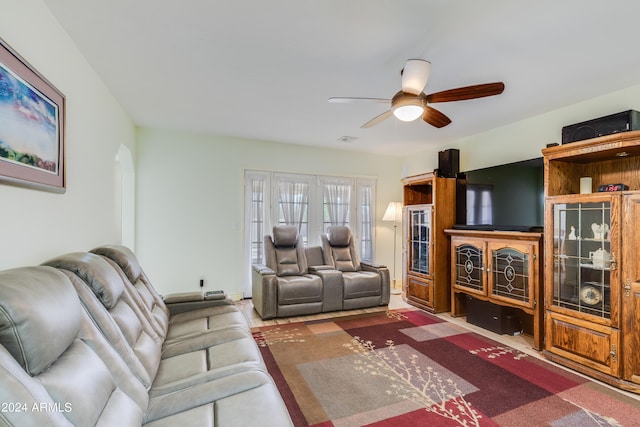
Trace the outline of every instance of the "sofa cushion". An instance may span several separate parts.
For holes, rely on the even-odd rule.
[[[321,236],[322,244],[325,257],[325,263],[333,266],[340,271],[346,272],[361,271],[360,261],[355,247],[355,243],[349,228],[345,226],[330,226],[327,233]]]
[[[374,296],[380,296],[382,293],[382,283],[381,276],[375,272],[365,271],[361,271],[357,272],[343,272],[344,288],[344,298],[347,299],[360,298]]]
[[[103,256],[112,260],[118,265],[119,265],[131,283],[136,283],[142,274],[142,270],[133,252],[127,247],[119,245],[106,245],[94,249],[90,252]]]
[[[49,261],[43,264],[61,269],[70,271],[74,273],[87,283],[98,298],[107,309],[112,309],[118,302],[124,291],[124,283],[115,270],[101,257],[95,254],[81,252],[83,253],[72,253],[61,256]]]
[[[0,272],[0,342],[24,368],[31,375],[38,375],[49,367],[73,342],[81,327],[81,306],[75,290],[65,275],[59,271],[48,267],[24,267]]]
[[[296,226],[276,225],[273,229],[273,239],[275,247],[284,248],[288,247],[292,248],[296,246],[298,237],[298,230]]]
[[[349,246],[351,239],[351,233],[349,227],[339,226],[331,226],[328,231],[327,236],[331,246],[338,247],[345,247]]]
[[[278,291],[278,305],[299,304],[317,302],[321,302],[323,297],[322,288],[322,279],[318,276],[308,274],[304,275],[282,277],[277,281]]]
[[[298,275],[301,273],[298,261],[297,252],[296,248],[287,248],[283,249],[279,248],[275,250],[278,270],[277,273],[280,276],[294,275]]]
[[[336,269],[343,272],[353,272],[358,270],[354,264],[350,248],[348,247],[336,247],[331,249]]]

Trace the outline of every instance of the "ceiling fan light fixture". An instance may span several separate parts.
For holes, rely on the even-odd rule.
[[[426,104],[424,100],[424,96],[410,94],[400,91],[392,98],[392,109],[395,117],[402,121],[409,122],[418,119],[424,112]]]
[[[394,109],[393,113],[396,118],[400,120],[405,122],[409,122],[417,119],[423,115],[424,109],[421,105],[404,105]]]

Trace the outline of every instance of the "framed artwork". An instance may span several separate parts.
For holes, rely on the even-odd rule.
[[[15,185],[60,193],[65,192],[64,136],[65,110],[65,96],[51,84],[4,42],[0,38],[0,183]]]

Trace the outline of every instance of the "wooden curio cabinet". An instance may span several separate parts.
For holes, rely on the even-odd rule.
[[[541,233],[523,232],[464,230],[446,230],[451,236],[452,277],[451,316],[461,316],[465,314],[465,296],[467,295],[502,306],[517,308],[530,317],[526,324],[531,326],[531,333],[534,338],[534,348],[542,350],[543,322],[542,299],[542,290],[539,278],[541,273],[542,262],[540,243],[542,239]]]
[[[545,160],[545,222],[546,280],[545,355],[550,359],[618,387],[640,393],[640,264],[640,236],[637,230],[640,224],[640,132],[634,131],[543,149]],[[580,177],[591,177],[593,193],[580,194]],[[624,184],[628,189],[608,192],[598,191],[599,187],[608,184]]]
[[[432,172],[403,179],[404,190],[403,201],[404,206],[403,253],[404,258],[403,289],[405,300],[411,304],[431,312],[450,311],[450,284],[449,280],[450,258],[450,240],[443,230],[454,225],[456,212],[456,180],[452,178],[441,178]]]

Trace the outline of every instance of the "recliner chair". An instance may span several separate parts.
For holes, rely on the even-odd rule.
[[[324,258],[324,263],[342,272],[343,286],[343,309],[347,310],[388,304],[390,297],[390,277],[388,267],[364,262],[361,261],[355,247],[355,242],[350,229],[345,226],[330,226],[326,234],[321,235]]]
[[[309,274],[302,237],[298,233],[297,227],[278,225],[273,228],[273,236],[264,236],[264,249],[266,265],[253,265],[252,296],[254,307],[262,319],[321,313],[323,308],[323,286],[322,279],[316,275]]]

